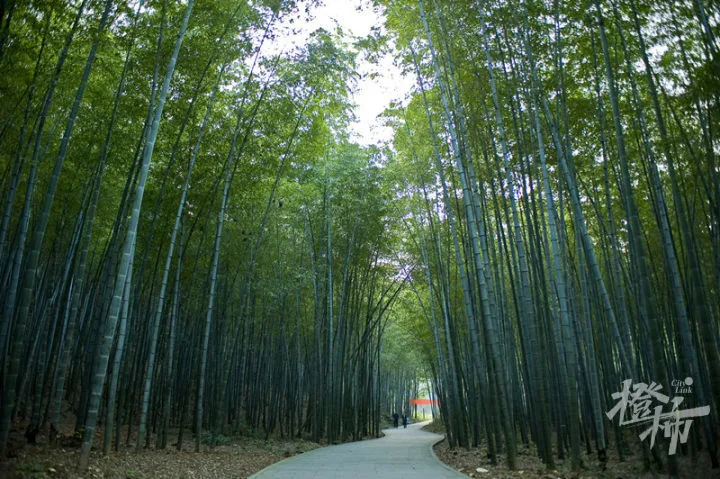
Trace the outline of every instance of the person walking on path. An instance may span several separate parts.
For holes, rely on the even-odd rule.
[[[399,415],[396,411],[393,415],[393,424],[395,428],[398,428],[399,416]]]
[[[409,419],[407,415],[403,415],[403,425],[405,429],[406,429],[408,425]]]

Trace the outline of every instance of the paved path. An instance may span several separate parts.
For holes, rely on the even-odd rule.
[[[432,445],[442,439],[442,436],[420,430],[427,422],[411,425],[406,429],[384,429],[385,437],[378,439],[348,443],[321,448],[295,456],[270,466],[251,477],[253,479],[287,479],[324,478],[331,479],[360,478],[417,479],[460,478],[467,477],[451,469],[439,461],[432,451]]]

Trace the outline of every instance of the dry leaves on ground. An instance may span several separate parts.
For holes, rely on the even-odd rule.
[[[92,452],[89,470],[82,473],[77,472],[78,451],[52,447],[45,445],[25,447],[0,470],[0,476],[11,478],[72,478],[93,479],[97,478],[126,479],[184,479],[245,478],[271,464],[287,457],[317,448],[319,444],[301,440],[271,440],[267,442],[248,438],[199,453],[188,450],[178,451],[172,447],[165,450],[149,450],[137,452],[131,449],[115,452],[103,457],[99,452]]]
[[[548,469],[537,455],[534,446],[527,446],[519,444],[516,458],[517,466],[515,470],[509,470],[505,465],[505,455],[499,455],[497,465],[492,465],[484,447],[474,448],[468,451],[462,448],[449,449],[448,441],[444,440],[434,446],[434,452],[440,460],[454,469],[474,478],[489,478],[560,479],[595,478],[602,479],[670,477],[662,474],[653,474],[644,470],[642,455],[639,451],[622,462],[619,461],[614,448],[608,448],[608,459],[604,471],[596,454],[587,454],[583,451],[582,458],[583,468],[578,473],[571,470],[569,460],[557,461],[554,469]],[[690,457],[679,457],[680,477],[696,479],[720,479],[720,471],[711,469],[708,455],[701,451],[694,462]],[[435,424],[433,432],[442,433],[443,431]]]

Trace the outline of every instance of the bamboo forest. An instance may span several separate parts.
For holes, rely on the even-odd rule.
[[[427,399],[433,430],[445,436],[441,459],[470,477],[710,477],[720,471],[720,2],[705,0],[337,0],[346,23],[364,9],[377,19],[364,35],[352,35],[337,22],[294,36],[328,0],[0,0],[0,477],[248,477],[283,455],[240,473],[153,474],[141,464],[113,476],[109,460],[218,457],[225,446],[245,461],[255,453],[232,441],[322,446],[381,437],[396,413],[421,422],[415,399]],[[409,86],[381,107],[376,124],[387,136],[370,141],[353,130],[367,97],[356,97],[357,86],[384,74],[391,67]],[[451,463],[461,457],[475,461],[470,467]]]

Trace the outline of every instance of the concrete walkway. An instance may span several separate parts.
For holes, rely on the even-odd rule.
[[[378,439],[348,443],[321,448],[292,457],[272,465],[252,476],[251,479],[290,478],[296,479],[315,478],[363,478],[414,479],[459,478],[468,477],[451,469],[437,459],[432,451],[432,445],[441,440],[442,436],[420,430],[428,421],[403,428],[383,430],[385,437]]]

